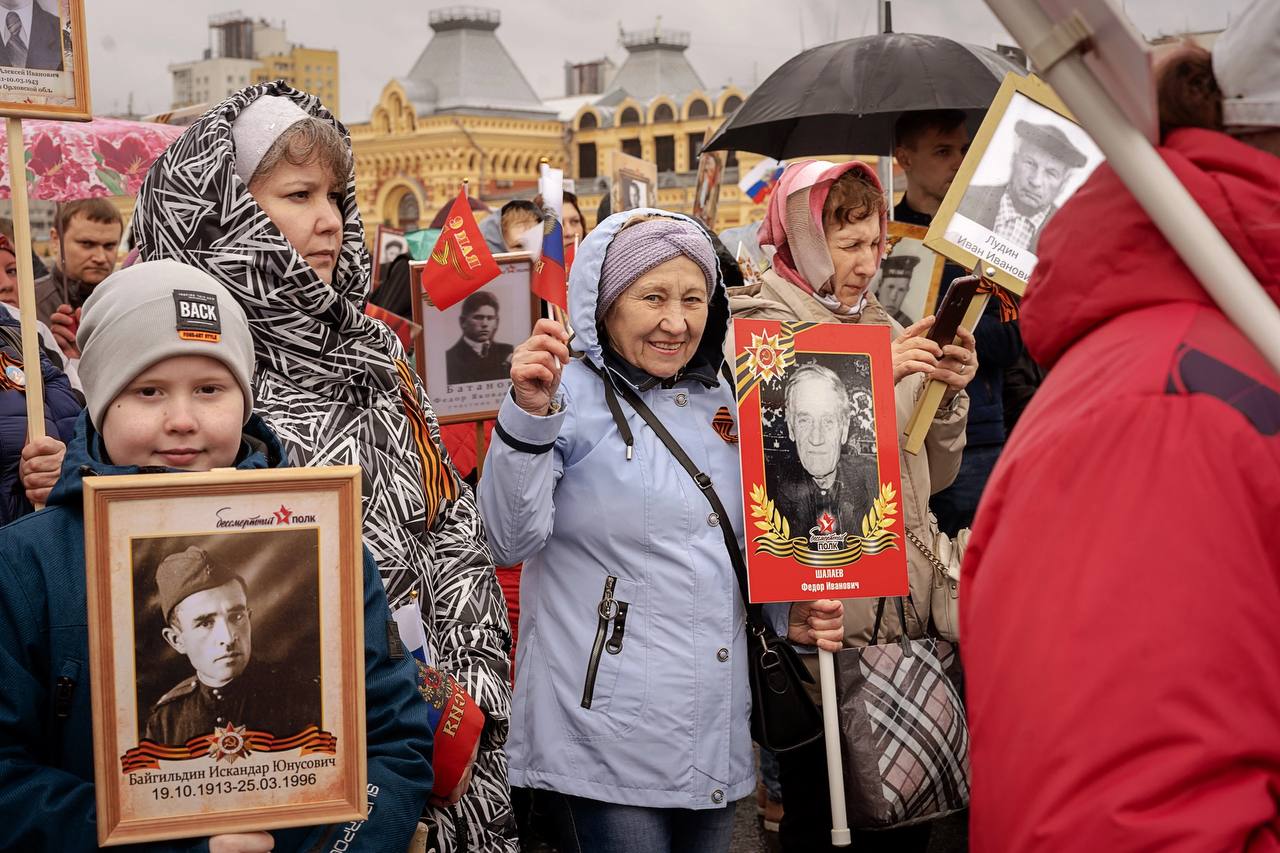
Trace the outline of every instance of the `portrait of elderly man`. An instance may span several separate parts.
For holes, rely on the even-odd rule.
[[[888,256],[881,263],[881,278],[876,292],[876,296],[882,307],[898,322],[906,328],[916,321],[903,312],[902,305],[910,289],[912,277],[916,266],[920,263],[920,257],[913,255]]]
[[[463,301],[460,315],[461,337],[446,353],[446,380],[449,385],[498,380],[509,378],[513,349],[512,344],[493,341],[500,324],[500,302],[491,292],[481,290],[471,294]]]
[[[1009,179],[1005,185],[990,186],[974,185],[967,189],[957,209],[958,213],[986,227],[1013,246],[1034,252],[1043,227],[1056,211],[1055,200],[1073,171],[1085,165],[1088,159],[1057,126],[1020,119],[1014,125],[1016,138]]]
[[[784,416],[788,435],[794,444],[800,465],[780,465],[774,499],[778,509],[788,521],[795,535],[806,536],[816,527],[819,534],[860,532],[860,523],[876,495],[876,457],[860,453],[849,443],[853,414],[853,405],[846,385],[832,369],[815,363],[807,363],[793,371],[785,388]]]
[[[187,658],[195,672],[163,695],[152,708],[145,727],[145,737],[161,744],[178,745],[231,724],[285,738],[321,721],[318,677],[307,678],[298,669],[318,672],[318,648],[314,667],[275,666],[253,661],[253,642],[248,590],[245,580],[203,549],[193,546],[164,557],[155,573],[165,625],[162,634],[169,647]]]

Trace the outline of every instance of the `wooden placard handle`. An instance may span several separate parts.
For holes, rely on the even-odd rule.
[[[19,297],[23,363],[27,417],[27,439],[29,443],[45,436],[44,399],[32,255],[24,144],[21,118],[6,117],[8,156]]]
[[[903,446],[907,453],[918,454],[923,445],[929,429],[940,406],[948,385],[940,380],[931,379],[927,383],[924,391],[919,398],[905,430],[906,439]],[[961,325],[968,330],[973,329],[985,310],[990,297],[990,293],[980,293],[974,297],[964,315]]]

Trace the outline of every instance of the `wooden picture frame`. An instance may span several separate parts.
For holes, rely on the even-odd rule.
[[[410,247],[404,231],[380,224],[376,228],[375,235],[373,265],[371,287],[371,293],[376,292],[382,283],[382,272],[386,264],[393,260],[401,254],[408,254]]]
[[[84,0],[34,0],[30,10],[30,33],[26,32],[27,52],[22,65],[14,65],[7,40],[0,43],[0,114],[8,117],[50,119],[72,121],[89,121],[92,117],[88,71],[88,60]]]
[[[714,230],[722,180],[726,159],[726,151],[703,151],[699,153],[691,216],[701,222],[707,227]],[[703,140],[703,147],[709,141],[712,131],[708,130]]]
[[[926,234],[925,245],[971,271],[981,265],[983,274],[1017,295],[1023,294],[1036,262],[1035,245],[1043,228],[1103,159],[1101,152],[1074,120],[1067,108],[1047,84],[1035,77],[1009,73],[1000,88]],[[1021,222],[1005,213],[1008,200],[1010,213],[1024,213],[1013,206],[1025,200],[1027,217]]]
[[[646,207],[655,208],[659,207],[657,197],[657,164],[615,150],[611,152],[610,160],[611,188],[611,212],[616,213],[627,210]]]
[[[98,839],[102,846],[364,820],[367,814],[364,678],[363,571],[360,468],[338,467],[87,477],[84,482],[87,591]]]
[[[946,259],[925,246],[926,227],[891,220],[888,224],[886,253],[869,287],[886,312],[905,327],[934,312],[937,302]]]
[[[848,324],[799,323],[737,319],[733,321],[738,436],[746,527],[749,600],[754,603],[907,595],[908,586],[890,334],[889,327]]]
[[[503,398],[510,390],[510,357],[514,347],[528,338],[541,312],[539,298],[531,292],[533,258],[528,252],[494,254],[500,269],[499,276],[475,292],[488,295],[497,301],[497,327],[488,342],[489,353],[470,355],[466,339],[461,332],[463,309],[474,294],[443,311],[437,310],[421,285],[421,271],[427,262],[411,261],[411,279],[415,290],[413,323],[421,327],[415,345],[415,362],[440,423],[445,424],[487,420],[495,417]],[[460,375],[477,377],[472,381],[456,381]]]

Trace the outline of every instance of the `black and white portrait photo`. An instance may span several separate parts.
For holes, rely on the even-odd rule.
[[[459,318],[460,333],[457,342],[446,351],[446,380],[450,386],[463,384],[501,380],[509,377],[514,344],[498,339],[502,318],[501,303],[494,293],[486,289],[471,294],[462,301]]]
[[[139,737],[175,747],[230,725],[286,738],[321,722],[319,591],[319,533],[314,527],[198,535],[135,538],[132,543],[137,700]]]
[[[870,286],[881,306],[905,328],[928,314],[936,302],[945,260],[923,244],[926,227],[891,221],[888,228],[887,249],[880,268]]]
[[[950,191],[961,193],[950,219],[945,222],[945,239],[1024,284],[1030,277],[1040,236],[1054,215],[1103,159],[1101,152],[1078,125],[1019,90],[1014,92],[984,149],[976,141],[968,156],[979,158],[973,166],[967,159]],[[972,169],[966,182],[961,179]]]
[[[0,0],[0,67],[55,71],[62,71],[64,66],[63,32],[57,0]]]
[[[654,163],[616,151],[611,152],[610,169],[612,180],[612,211],[616,212],[657,205],[657,168]]]
[[[807,537],[816,544],[822,538],[861,534],[860,526],[879,490],[869,356],[862,354],[825,354],[796,352],[796,366],[786,372],[783,382],[763,387],[761,397],[766,483],[780,513],[787,519],[794,536]]]
[[[620,194],[625,206],[621,209],[632,209],[648,207],[650,190],[648,184],[634,177],[627,175],[623,175],[620,184],[621,188]]]
[[[437,415],[446,422],[484,419],[493,415],[510,387],[510,370],[514,346],[529,337],[535,317],[535,300],[530,291],[532,263],[528,254],[497,255],[500,273],[497,278],[444,311],[424,302],[422,309],[424,378]]]

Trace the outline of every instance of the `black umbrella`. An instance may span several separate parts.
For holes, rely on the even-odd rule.
[[[760,85],[708,143],[707,150],[743,150],[781,159],[827,154],[884,154],[892,151],[894,122],[905,111],[956,108],[970,114],[970,131],[975,131],[1007,72],[1026,73],[1025,69],[994,51],[937,36],[899,33],[885,33],[821,45],[791,58]]]

